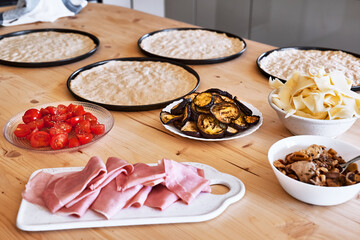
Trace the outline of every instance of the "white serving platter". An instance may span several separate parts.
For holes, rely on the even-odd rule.
[[[86,228],[143,225],[176,223],[199,222],[206,221],[214,218],[221,214],[229,205],[241,199],[245,193],[245,187],[242,181],[235,177],[226,173],[222,173],[207,165],[199,163],[187,162],[187,164],[204,169],[205,177],[210,180],[210,185],[223,185],[230,189],[228,192],[222,195],[217,195],[209,193],[202,193],[188,205],[179,201],[162,211],[148,207],[122,209],[114,216],[109,220],[91,210],[87,211],[81,218],[50,213],[47,209],[31,203],[23,199],[20,206],[16,224],[19,229],[26,231],[43,231]],[[30,179],[41,170],[52,174],[56,173],[74,171],[80,171],[83,167],[73,167],[71,168],[55,168],[41,169],[34,172],[30,177]]]

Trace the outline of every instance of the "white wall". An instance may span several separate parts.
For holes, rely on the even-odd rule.
[[[131,7],[132,7],[137,10],[149,13],[155,15],[164,17],[165,13],[164,6],[164,1],[166,0],[103,0],[104,5],[105,4],[109,4],[121,6],[130,8]]]

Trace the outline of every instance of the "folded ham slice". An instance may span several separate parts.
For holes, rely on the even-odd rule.
[[[159,209],[160,210],[164,210],[178,200],[179,198],[176,194],[172,192],[163,185],[160,184],[152,188],[152,190],[146,200],[144,204],[146,206]]]
[[[209,181],[203,177],[199,175],[197,171],[189,170],[189,166],[181,163],[176,162],[172,160],[163,159],[161,163],[163,164],[166,172],[166,176],[164,184],[168,189],[174,193],[186,203],[189,204],[198,194],[204,190],[208,191]]]
[[[118,191],[123,191],[129,188],[133,187],[137,185],[152,186],[156,185],[164,181],[164,178],[166,174],[165,172],[164,165],[160,165],[150,166],[148,164],[142,163],[138,163],[134,164],[134,171],[129,175],[125,178],[124,177],[124,176],[119,175],[117,178],[117,186]]]
[[[143,186],[137,194],[130,200],[127,203],[124,207],[124,208],[133,207],[138,208],[143,206],[145,202],[148,197],[149,194],[152,189],[152,187],[150,186]]]
[[[137,185],[128,189],[124,191],[117,191],[117,186],[115,180],[113,180],[104,187],[101,191],[99,195],[91,207],[91,209],[103,215],[108,219],[109,219],[125,206],[129,200],[135,196],[140,190],[144,186],[140,185]]]
[[[79,172],[75,172],[59,178],[49,183],[43,193],[42,197],[47,208],[53,213],[57,211],[76,197],[85,189],[92,180],[102,175],[106,174],[106,166],[100,158],[96,157],[92,157],[87,164],[83,170]]]

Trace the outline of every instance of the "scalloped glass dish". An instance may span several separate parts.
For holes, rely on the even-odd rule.
[[[252,126],[247,129],[236,134],[232,136],[224,137],[215,139],[211,139],[202,137],[195,137],[187,135],[183,133],[178,129],[171,124],[167,125],[163,124],[164,127],[171,132],[180,136],[191,139],[203,141],[222,141],[231,140],[247,136],[259,129],[262,124],[263,120],[262,113],[256,108],[250,104],[243,101],[241,101],[242,103],[252,110],[253,114],[256,115],[260,116],[260,119],[258,123]],[[170,112],[171,108],[182,101],[182,99],[180,100],[174,101],[174,102],[165,107],[165,108],[161,110],[164,111]]]
[[[34,148],[30,146],[30,141],[25,138],[19,138],[14,135],[14,131],[19,123],[23,123],[22,117],[26,111],[21,112],[17,114],[8,121],[5,125],[3,129],[3,134],[6,140],[12,144],[20,148],[32,151],[48,153],[55,153],[69,151],[75,151],[82,148],[86,147],[94,143],[100,139],[108,133],[112,128],[114,124],[114,119],[112,115],[109,111],[102,107],[91,103],[76,101],[64,101],[62,102],[54,102],[40,105],[32,107],[37,109],[44,108],[48,106],[56,106],[60,104],[63,104],[67,106],[71,103],[77,105],[82,105],[85,111],[89,112],[98,118],[98,122],[105,125],[105,132],[100,135],[95,135],[92,141],[86,144],[78,146],[79,147],[69,148],[67,147],[62,149],[54,150],[50,147]],[[68,137],[73,136],[73,130]]]

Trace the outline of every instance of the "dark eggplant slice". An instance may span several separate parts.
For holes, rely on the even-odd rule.
[[[191,109],[189,104],[187,105],[186,105],[185,109],[184,109],[182,118],[181,119],[181,124],[182,126],[190,119],[191,115]]]
[[[238,100],[239,99],[235,96],[234,100],[237,106],[239,107],[240,111],[242,111],[245,115],[250,116],[253,114],[251,109],[250,109],[242,103],[240,102],[242,101]]]
[[[190,102],[192,102],[195,97],[200,93],[196,92],[193,92],[195,93],[192,93],[188,95],[187,95],[183,98],[187,100]]]
[[[213,93],[214,100],[214,104],[218,104],[219,103],[224,102],[224,101],[220,95],[215,93]]]
[[[214,117],[223,123],[228,124],[232,121],[238,118],[240,114],[240,111],[238,107],[234,103],[226,102],[221,102],[223,103],[216,104],[211,107],[210,110]]]
[[[184,116],[182,115],[174,115],[170,113],[165,111],[161,111],[160,115],[160,119],[162,123],[166,125],[167,124],[174,122],[174,121],[182,118]]]
[[[240,115],[237,119],[233,120],[230,124],[230,126],[235,128],[239,130],[244,130],[248,128],[249,126],[249,124],[245,121],[244,117],[246,116],[242,114],[240,114]]]
[[[224,136],[227,126],[219,121],[213,116],[208,114],[200,114],[197,121],[197,126],[202,136],[206,138],[220,138]]]
[[[213,103],[214,99],[212,94],[210,93],[209,93],[204,92],[200,93],[195,97],[193,101],[196,106],[202,108],[206,107],[210,107]]]
[[[239,130],[228,125],[225,133],[226,136],[232,136],[238,133],[239,131]]]
[[[253,116],[245,116],[244,119],[249,125],[254,125],[259,122],[260,118],[260,117],[256,115],[251,115]]]
[[[178,115],[182,114],[186,106],[189,102],[189,100],[185,99],[182,100],[182,101],[173,107],[172,108],[170,111],[170,113],[174,115]]]
[[[197,123],[193,121],[187,121],[183,126],[181,129],[181,132],[187,135],[195,137],[201,137],[201,135],[197,126]]]
[[[192,102],[192,103],[188,105],[190,105],[191,113],[191,120],[196,122],[198,118],[198,117],[201,113],[198,112],[195,104]]]
[[[221,90],[221,89],[216,88],[212,88],[207,90],[204,92],[215,93],[216,93],[220,95],[225,96],[231,99],[234,97],[229,93],[229,92]]]

